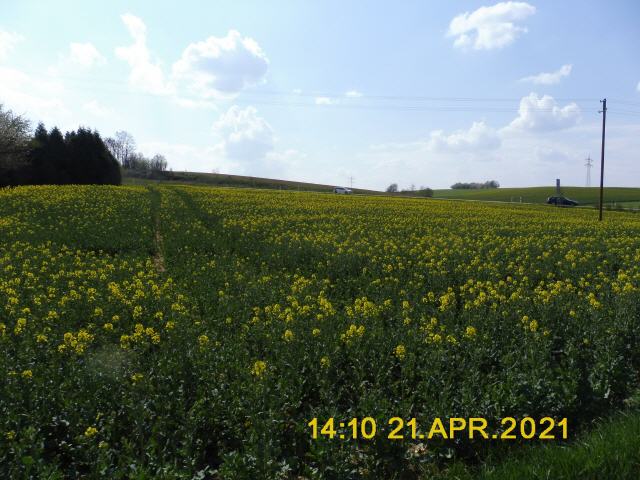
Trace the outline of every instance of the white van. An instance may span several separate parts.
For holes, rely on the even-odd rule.
[[[334,189],[334,193],[337,194],[352,194],[352,193],[351,189],[344,187],[335,187]]]

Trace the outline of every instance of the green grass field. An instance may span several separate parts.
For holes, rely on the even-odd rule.
[[[484,201],[521,202],[526,203],[544,203],[548,197],[555,194],[555,187],[550,186],[546,187],[508,188],[471,190],[445,189],[434,191],[434,198],[458,199]],[[623,202],[640,202],[640,188],[605,187],[604,204],[609,204]],[[577,201],[582,205],[597,205],[599,200],[599,189],[595,187],[563,187],[562,192],[565,196]]]
[[[146,185],[164,183],[168,183],[225,187],[248,188],[302,191],[331,193],[335,186],[345,186],[343,185],[330,185],[275,179],[257,177],[196,172],[159,172],[148,174],[127,170],[122,170],[123,184],[128,185]],[[381,194],[378,191],[354,188],[352,192],[363,194]]]
[[[267,178],[196,172],[160,172],[151,176],[123,169],[123,181],[124,185],[177,184],[202,185],[212,186],[304,191],[331,193],[335,185],[329,185]],[[470,190],[455,189],[442,189],[434,190],[434,198],[445,199],[533,203],[544,203],[548,197],[555,194],[555,186],[542,187],[510,188]],[[640,208],[640,188],[608,187],[605,191],[605,205],[626,208]],[[563,194],[585,206],[596,206],[599,200],[599,189],[595,187],[562,187]],[[425,195],[420,191],[406,191],[393,194],[374,190],[353,188],[355,194],[386,195],[409,197],[421,197]]]

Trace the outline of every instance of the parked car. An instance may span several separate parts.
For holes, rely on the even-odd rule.
[[[352,190],[348,188],[344,187],[335,187],[334,189],[334,193],[339,194],[352,194]]]
[[[552,196],[547,199],[546,203],[549,204],[559,206],[577,206],[578,202],[562,196]]]

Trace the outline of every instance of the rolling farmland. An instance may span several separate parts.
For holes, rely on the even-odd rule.
[[[520,436],[512,442],[462,438],[422,440],[433,417],[484,417],[497,436],[504,432],[503,417],[568,419],[569,438],[593,419],[619,409],[636,390],[640,368],[640,217],[611,211],[599,225],[596,211],[372,196],[334,196],[324,194],[161,185],[116,187],[78,186],[26,187],[0,190],[0,473],[1,477],[220,478],[428,478],[457,461],[470,464],[528,442]],[[380,432],[370,438],[341,438],[329,429],[313,439],[309,421],[372,419]],[[389,440],[389,418],[418,419],[414,433],[404,429],[404,438]]]

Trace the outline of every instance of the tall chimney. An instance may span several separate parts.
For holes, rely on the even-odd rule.
[[[558,195],[562,194],[560,192],[560,179],[556,179],[556,194]]]

